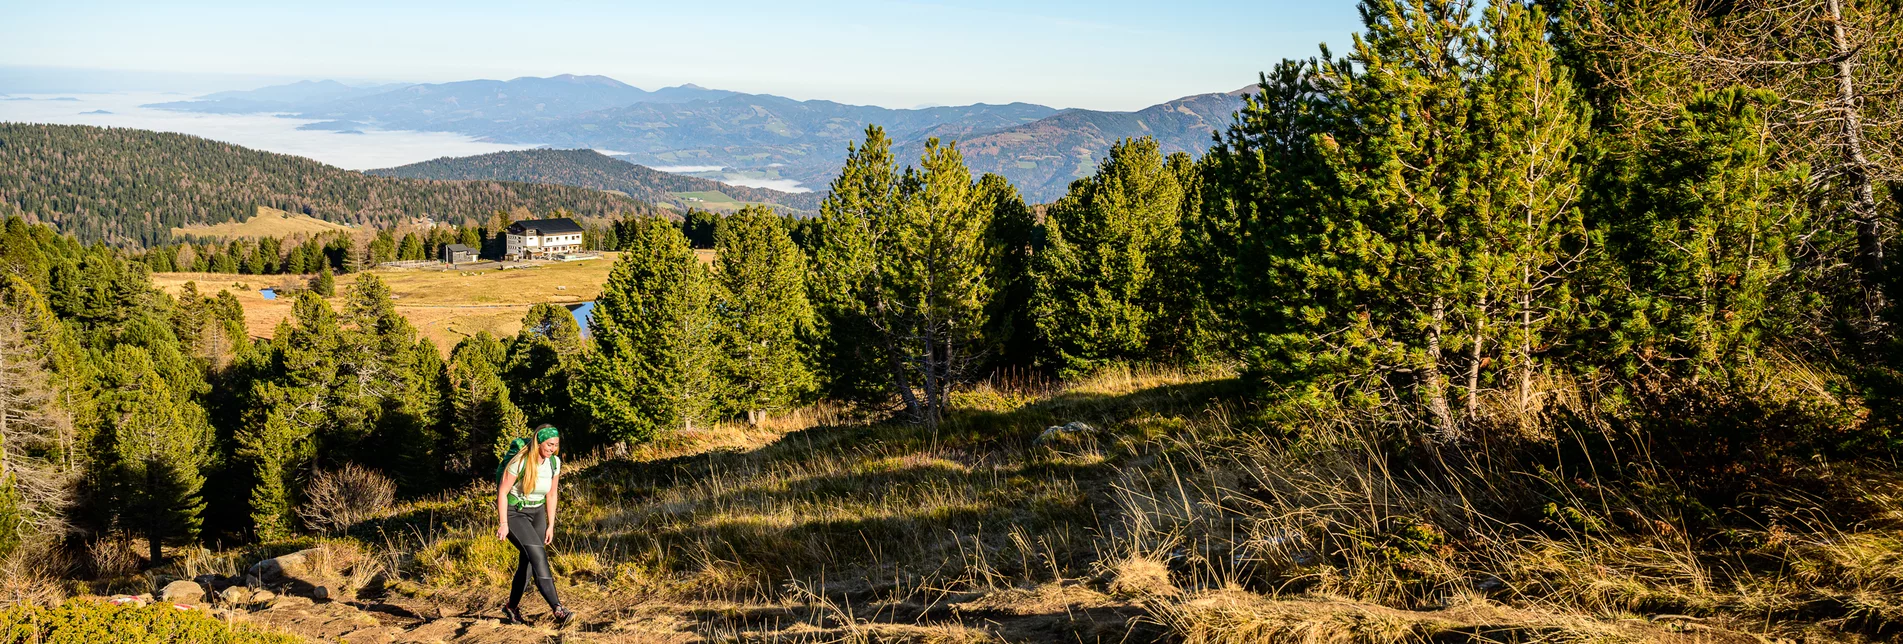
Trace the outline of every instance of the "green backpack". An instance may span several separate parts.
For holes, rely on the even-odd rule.
[[[511,441],[505,454],[498,465],[495,475],[495,481],[499,484],[509,466],[519,454],[530,446],[529,438],[519,437]],[[552,456],[551,472],[558,475],[561,468],[562,463],[559,455]]]

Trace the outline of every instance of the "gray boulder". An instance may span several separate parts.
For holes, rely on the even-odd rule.
[[[206,594],[204,588],[194,581],[186,580],[179,580],[167,584],[161,591],[159,597],[162,601],[187,604],[194,604],[202,602]]]
[[[1073,421],[1064,425],[1047,427],[1033,442],[1040,445],[1071,440],[1096,433],[1096,429],[1089,425],[1079,421]]]
[[[250,589],[246,587],[237,585],[233,585],[226,588],[219,594],[220,598],[228,605],[238,605],[248,603],[252,600],[252,593]]]

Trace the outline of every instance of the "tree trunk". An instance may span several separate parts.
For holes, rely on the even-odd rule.
[[[1486,295],[1482,294],[1478,303],[1478,312],[1474,338],[1471,347],[1467,378],[1467,389],[1465,396],[1466,417],[1470,420],[1477,416],[1477,393],[1478,393],[1486,326],[1488,315]]]
[[[145,467],[145,488],[143,496],[147,506],[147,534],[151,566],[156,567],[163,562],[162,545],[161,510],[157,507],[161,501],[153,495],[157,488],[156,471],[159,464],[148,458]]]
[[[1835,69],[1838,109],[1842,111],[1845,143],[1843,173],[1849,183],[1853,198],[1851,216],[1856,228],[1861,279],[1866,291],[1867,314],[1874,320],[1886,305],[1882,285],[1885,260],[1879,217],[1869,170],[1870,163],[1865,153],[1860,101],[1854,82],[1851,47],[1844,29],[1841,0],[1827,0],[1826,5],[1831,20],[1833,56],[1836,60]]]
[[[1516,404],[1517,423],[1522,431],[1529,430],[1532,392],[1531,376],[1532,372],[1532,360],[1531,356],[1532,338],[1531,272],[1530,268],[1523,266],[1522,286],[1519,305],[1520,310],[1521,338],[1518,360],[1518,392]]]
[[[1445,319],[1445,304],[1443,298],[1436,296],[1432,306],[1432,324],[1428,341],[1428,364],[1425,369],[1427,406],[1433,422],[1438,442],[1451,443],[1460,441],[1462,437],[1452,416],[1447,397],[1446,377],[1441,370],[1441,342]]]

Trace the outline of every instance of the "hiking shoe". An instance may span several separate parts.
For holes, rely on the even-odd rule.
[[[557,606],[551,614],[557,628],[566,627],[572,622],[575,616],[573,612],[562,606]]]
[[[519,608],[512,606],[504,606],[501,610],[503,616],[502,623],[506,625],[517,625],[528,624],[521,614]]]

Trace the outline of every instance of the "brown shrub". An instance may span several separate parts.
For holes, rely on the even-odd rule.
[[[110,579],[132,575],[138,571],[140,560],[127,538],[119,534],[112,534],[88,544],[88,553],[93,573],[99,579]]]
[[[306,491],[308,500],[298,508],[298,513],[308,527],[331,533],[339,533],[352,525],[387,514],[394,501],[395,487],[391,479],[373,470],[353,464],[347,464],[338,470],[321,471],[314,475]]]

